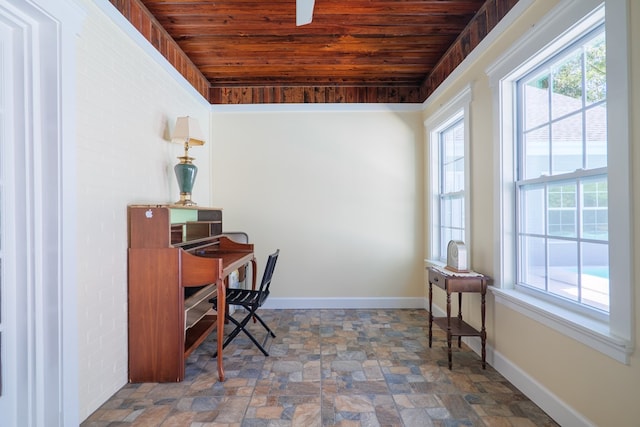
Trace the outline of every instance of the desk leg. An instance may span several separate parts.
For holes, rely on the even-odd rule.
[[[223,280],[218,280],[216,283],[217,297],[218,301],[217,306],[217,358],[217,364],[219,379],[222,383],[224,380],[223,355],[224,332],[226,301],[226,287]]]
[[[451,371],[452,368],[452,344],[451,319],[451,295],[448,288],[446,294],[447,304],[447,334],[448,356],[448,366]]]
[[[229,284],[229,278],[227,275],[224,279],[224,284],[225,292],[227,288],[228,290]],[[229,311],[229,304],[225,302],[225,313],[228,313]],[[226,318],[226,316],[224,316],[225,318],[225,320],[224,325],[229,324],[229,322]]]
[[[481,345],[482,365],[483,369],[486,369],[486,340],[485,317],[485,304],[486,288],[487,287],[483,286],[481,294]]]

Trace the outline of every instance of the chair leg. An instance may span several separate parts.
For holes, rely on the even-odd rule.
[[[264,349],[263,345],[262,345],[244,328],[242,328],[242,330],[249,338],[260,350],[265,356],[269,356],[268,352]],[[264,342],[266,345],[266,340]]]
[[[223,349],[227,347],[227,346],[240,332],[240,331],[244,329],[243,325],[234,318],[229,315],[225,315],[225,320],[230,321],[236,326],[229,335],[228,335],[223,343]],[[217,357],[217,350],[213,355],[214,358]]]
[[[274,332],[268,327],[266,323],[262,320],[260,316],[254,313],[254,322],[256,318],[273,338],[277,337],[276,336]]]
[[[229,315],[226,315],[226,320],[227,320],[231,322],[236,326],[234,329],[225,340],[223,344],[223,349],[238,335],[240,331],[244,329],[245,322],[244,324],[239,322],[234,318]]]
[[[248,311],[248,314],[239,322],[228,314],[225,316],[227,320],[231,322],[236,326],[232,332],[227,336],[223,344],[223,349],[242,331],[260,350],[265,356],[269,356],[268,352],[265,350],[264,346],[268,339],[269,335],[275,339],[276,335],[266,324],[255,312],[255,310],[245,307]],[[246,326],[250,319],[258,320],[268,332],[262,345],[256,340],[252,334],[247,331]],[[217,352],[214,352],[213,358],[217,357]]]

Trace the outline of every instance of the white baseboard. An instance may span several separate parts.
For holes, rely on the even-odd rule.
[[[265,304],[263,308],[270,309],[369,309],[412,309],[421,308],[426,309],[427,305],[427,300],[423,297],[385,298],[280,298],[270,297]]]
[[[563,426],[574,427],[596,427],[593,423],[587,419],[566,403],[562,401],[542,384],[537,381],[526,372],[506,358],[502,354],[491,349],[492,357],[492,361],[491,365],[503,376],[524,394],[541,408],[558,423]],[[477,350],[474,348],[476,352],[480,350],[480,340],[476,338],[477,346]],[[487,348],[487,356],[489,353],[489,348]]]

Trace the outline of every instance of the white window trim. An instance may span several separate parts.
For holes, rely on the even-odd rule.
[[[610,255],[611,302],[608,321],[599,321],[546,302],[514,289],[515,279],[515,250],[514,175],[514,103],[513,83],[524,71],[522,64],[534,64],[562,45],[578,31],[588,28],[600,19],[594,11],[604,2],[600,0],[563,0],[486,70],[494,95],[494,127],[497,140],[494,144],[496,201],[495,229],[499,233],[495,259],[493,290],[497,304],[502,304],[627,365],[634,348],[633,335],[633,246],[631,238],[633,228],[631,194],[630,118],[629,79],[629,40],[628,5],[626,0],[606,0],[607,80],[608,139],[619,143],[609,145],[609,163],[616,166],[609,169],[609,189],[609,205],[618,207],[609,211]]]
[[[440,132],[461,118],[464,118],[465,184],[464,194],[465,206],[465,244],[467,248],[471,248],[471,228],[470,197],[471,191],[470,168],[470,129],[471,125],[470,106],[472,99],[472,85],[468,85],[430,117],[424,121],[425,135],[427,135],[426,163],[428,169],[426,187],[428,194],[426,198],[427,226],[428,233],[427,238],[427,258],[424,263],[428,266],[445,266],[438,258],[440,241],[439,226],[439,204],[438,199],[440,178],[439,173],[440,156],[439,139]],[[470,254],[468,250],[468,265],[472,265]]]

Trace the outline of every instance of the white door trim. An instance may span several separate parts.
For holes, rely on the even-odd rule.
[[[8,82],[16,91],[9,101],[14,120],[6,125],[12,130],[3,134],[12,136],[6,140],[14,166],[4,177],[14,181],[16,186],[11,206],[5,206],[14,213],[15,237],[11,245],[16,273],[14,283],[4,283],[5,288],[12,287],[2,298],[3,308],[9,303],[15,304],[6,314],[10,323],[8,334],[15,346],[3,345],[3,353],[10,353],[3,364],[3,371],[14,370],[3,388],[3,396],[15,425],[36,426],[75,426],[79,425],[78,394],[78,349],[76,291],[76,220],[75,111],[76,37],[83,15],[73,0],[0,0],[0,20],[13,34],[12,52],[4,57],[9,59],[14,80]],[[7,301],[8,296],[16,297],[14,301]]]

